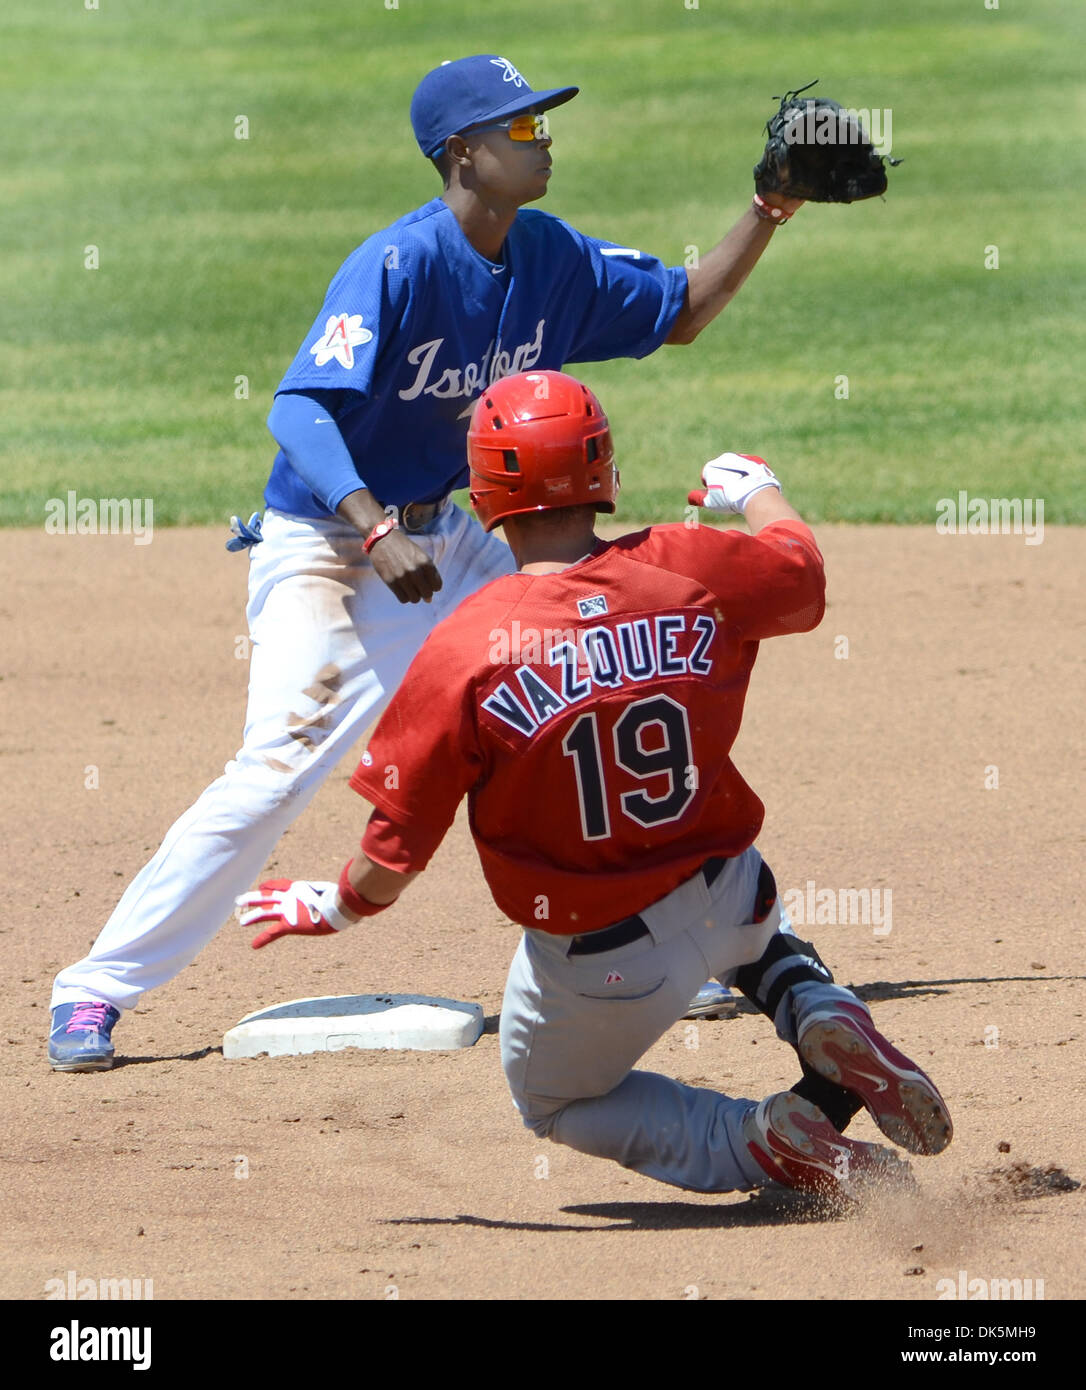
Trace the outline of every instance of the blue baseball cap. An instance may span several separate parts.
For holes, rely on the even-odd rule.
[[[578,86],[534,91],[510,61],[498,56],[483,54],[446,62],[426,75],[416,89],[411,102],[411,119],[415,137],[424,156],[431,158],[441,150],[449,136],[491,121],[498,121],[532,109],[540,111],[565,103],[579,92]]]

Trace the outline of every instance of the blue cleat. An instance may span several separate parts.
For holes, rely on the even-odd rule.
[[[709,981],[698,991],[683,1017],[687,1019],[718,1017],[735,998],[731,990],[714,979]]]
[[[52,1027],[49,1040],[48,1055],[51,1068],[58,1071],[85,1072],[111,1069],[115,1051],[111,1039],[111,1030],[120,1017],[119,1011],[103,1001],[86,1001],[59,1005],[52,1012]]]

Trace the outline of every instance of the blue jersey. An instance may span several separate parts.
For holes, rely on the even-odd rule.
[[[475,398],[495,378],[534,368],[561,370],[567,363],[645,356],[663,344],[683,303],[687,281],[682,267],[667,268],[655,257],[586,236],[553,215],[536,210],[520,210],[504,242],[502,264],[491,263],[468,243],[451,209],[436,198],[365,241],[347,259],[332,280],[321,311],[276,392],[315,393],[336,420],[361,481],[383,505],[432,500],[467,484],[466,435]],[[266,504],[292,514],[319,517],[330,513],[279,450],[265,492]]]

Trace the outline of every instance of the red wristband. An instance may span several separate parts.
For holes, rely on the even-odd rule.
[[[388,516],[374,527],[363,543],[364,553],[369,554],[376,542],[400,526],[396,516]]]
[[[779,208],[770,205],[756,192],[752,200],[752,207],[756,214],[763,220],[768,221],[777,226],[789,221],[792,215]]]
[[[339,896],[345,908],[356,915],[361,917],[374,916],[392,904],[376,904],[361,896],[352,886],[349,880],[349,870],[354,861],[352,858],[344,867],[339,878],[338,887]]]

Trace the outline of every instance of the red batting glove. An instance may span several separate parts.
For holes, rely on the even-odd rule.
[[[293,881],[286,878],[262,882],[258,891],[246,893],[236,899],[236,914],[243,927],[267,922],[269,926],[252,940],[252,949],[259,949],[283,936],[294,934],[316,936],[333,934],[338,930],[325,919],[324,912],[328,912],[334,920],[341,915],[335,912],[336,884],[328,882]]]

